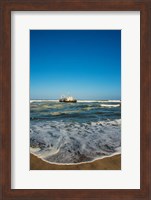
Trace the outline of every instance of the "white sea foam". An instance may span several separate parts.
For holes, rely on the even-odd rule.
[[[101,107],[106,107],[110,108],[115,107],[119,107],[121,105],[119,104],[100,104]]]
[[[98,102],[103,103],[113,103],[111,102],[115,103],[119,103],[122,101],[118,100],[79,100],[76,102],[82,102],[80,103],[84,102],[87,103],[91,102],[90,103],[97,102],[100,103]]]
[[[97,122],[86,123],[55,121],[35,122],[31,123],[30,141],[31,145],[31,152],[43,159],[49,162],[67,164],[71,163],[71,164],[75,163],[88,162],[105,156],[109,156],[120,152],[121,139],[120,128],[121,124],[121,120],[105,121],[101,121]]]
[[[81,102],[85,103],[83,102],[87,103],[91,102],[89,103],[96,102],[100,102],[104,103],[102,102],[107,103],[111,103],[111,102],[115,103],[119,103],[122,101],[120,100],[77,100],[77,102],[81,103],[79,102],[83,103]],[[30,100],[30,103],[35,102],[59,102],[59,100],[38,100],[34,99],[36,100]]]
[[[106,100],[109,102],[121,102],[121,100]]]
[[[60,102],[57,100],[30,100],[30,103],[37,102]]]

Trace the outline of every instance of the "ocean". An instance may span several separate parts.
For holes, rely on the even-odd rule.
[[[55,100],[30,100],[30,152],[46,161],[51,163],[64,164],[76,164],[80,163],[91,162],[98,159],[120,153],[121,149],[121,101],[117,100],[94,101],[90,100],[82,100],[75,103],[61,103]]]

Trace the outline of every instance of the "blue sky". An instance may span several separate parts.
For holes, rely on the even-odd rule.
[[[62,95],[71,95],[78,99],[121,99],[121,30],[31,30],[30,33],[30,99],[58,99]]]

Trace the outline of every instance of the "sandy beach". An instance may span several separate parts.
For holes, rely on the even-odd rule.
[[[93,162],[88,163],[84,163],[76,165],[63,165],[51,164],[42,160],[41,159],[37,157],[32,154],[30,154],[30,170],[120,170],[121,168],[121,155],[116,155],[97,160]]]

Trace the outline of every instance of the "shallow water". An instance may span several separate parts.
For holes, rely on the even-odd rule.
[[[47,161],[54,163],[78,163],[91,161],[105,156],[109,156],[116,153],[120,151],[121,141],[121,103],[118,101],[82,101],[75,103],[60,103],[56,101],[31,101],[30,108],[30,140],[31,152]]]

